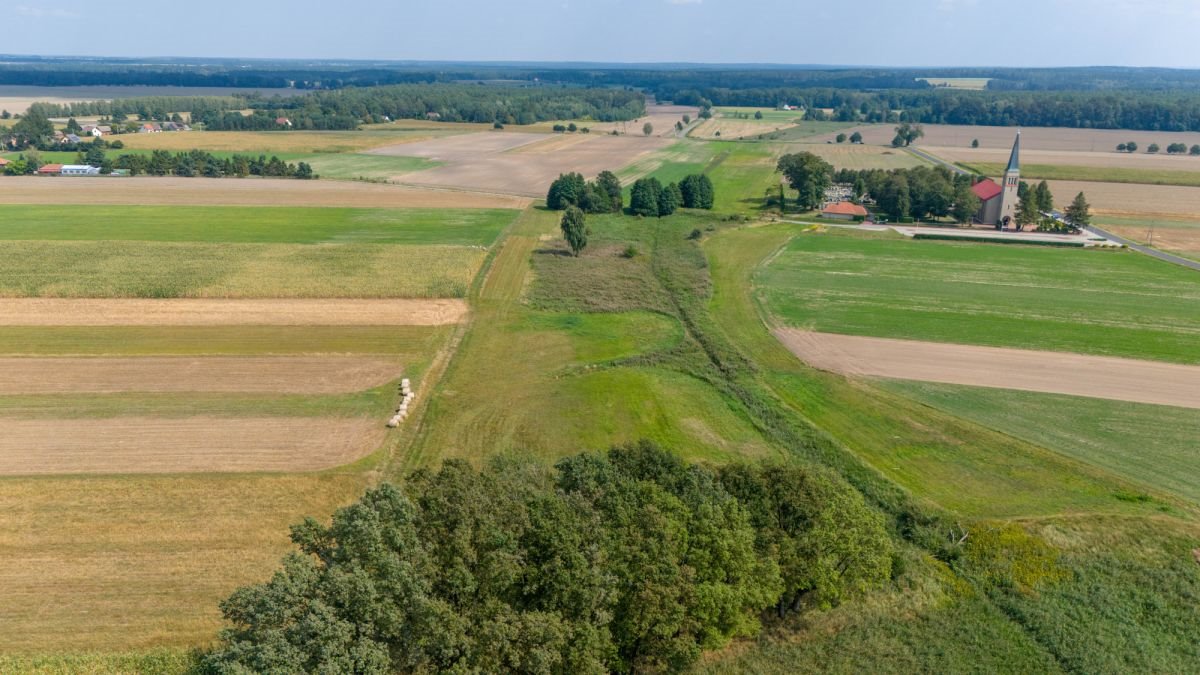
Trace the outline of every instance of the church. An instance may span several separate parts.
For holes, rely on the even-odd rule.
[[[972,190],[982,203],[975,217],[976,223],[995,226],[998,230],[1007,228],[1015,216],[1018,200],[1018,191],[1020,179],[1019,157],[1020,141],[1020,132],[1018,130],[1003,181],[1003,186],[988,178],[984,179],[972,186]]]

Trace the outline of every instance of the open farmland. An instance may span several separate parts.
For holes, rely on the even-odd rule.
[[[416,188],[345,181],[305,181],[286,179],[225,179],[162,177],[139,177],[100,179],[69,179],[28,176],[0,178],[0,204],[29,204],[52,205],[73,204],[120,205],[273,206],[391,208],[524,208],[530,200],[523,197],[441,189]]]
[[[292,300],[276,299],[246,300],[64,299],[27,298],[0,300],[0,326],[130,326],[147,325],[170,326],[233,326],[256,325],[289,326],[432,326],[458,323],[465,316],[467,309],[465,301],[453,299],[393,299],[383,300],[361,299]]]
[[[288,96],[299,95],[306,92],[293,89],[268,89],[221,87],[130,86],[48,86],[0,85],[0,109],[19,114],[25,112],[31,103],[40,102],[63,104],[80,102],[156,96],[226,96],[234,94],[249,94],[259,92],[269,95]]]
[[[1141,151],[1134,153],[1119,153],[1109,149],[1094,151],[1046,150],[1031,145],[1032,141],[1023,137],[1021,153],[1022,173],[1034,177],[1030,167],[1055,167],[1060,169],[1077,168],[1189,173],[1200,172],[1200,158],[1188,155],[1169,155],[1164,151],[1152,154]],[[979,148],[933,146],[920,142],[921,149],[948,161],[961,163],[975,167],[999,166],[1002,174],[1011,150],[1011,139],[1008,148],[983,147]],[[1087,180],[1107,180],[1101,178]]]
[[[593,120],[563,120],[543,122],[521,126],[511,126],[507,129],[512,133],[536,132],[551,133],[556,124],[566,125],[574,122],[580,128],[587,127],[591,134],[610,134],[613,130],[620,134],[642,136],[644,124],[649,123],[653,126],[652,135],[662,137],[676,135],[675,124],[682,121],[683,115],[688,115],[693,121],[697,120],[700,112],[700,108],[689,106],[661,105],[651,103],[646,106],[646,114],[640,118],[625,122],[601,122]]]
[[[575,170],[591,177],[603,170],[616,170],[669,143],[666,139],[656,137],[614,136],[591,134],[569,136],[488,132],[381,148],[372,151],[378,154],[419,157],[443,163],[440,167],[403,175],[395,179],[406,184],[461,188],[530,196],[542,196],[553,180],[562,173]]]
[[[1095,223],[1104,229],[1135,242],[1143,243],[1164,250],[1181,254],[1187,257],[1200,259],[1200,215],[1190,220],[1152,217],[1124,216],[1113,216],[1102,214],[1095,218]]]
[[[815,144],[798,147],[793,151],[809,151],[821,157],[838,169],[862,170],[867,169],[900,169],[928,165],[926,161],[902,149],[883,148],[876,146],[843,143],[841,144]]]
[[[1200,219],[1200,187],[1165,185],[1144,185],[1125,183],[1111,183],[1057,180],[1050,180],[1049,185],[1059,204],[1069,201],[1080,192],[1084,193],[1098,219],[1103,221],[1103,216],[1126,216],[1152,218],[1185,219],[1193,220]]]
[[[1021,129],[1023,150],[1027,148],[1042,151],[1103,152],[1114,150],[1118,144],[1133,141],[1143,148],[1156,142],[1165,149],[1168,144],[1182,142],[1189,146],[1200,143],[1200,132],[1172,132],[1061,128],[1053,127],[1025,127]],[[978,140],[981,148],[1010,150],[1017,131],[1017,127],[1001,127],[923,124],[925,136],[917,142],[920,146],[970,148],[973,140]],[[874,124],[855,127],[863,136],[866,144],[889,145],[895,135],[895,124]],[[830,134],[820,140],[832,140],[834,134]]]
[[[766,306],[783,325],[821,332],[1080,353],[1200,364],[1200,288],[1194,271],[1172,266],[1133,252],[918,241],[830,232],[796,236],[756,279]]]
[[[362,131],[196,131],[177,133],[125,134],[118,137],[129,150],[166,150],[174,152],[198,149],[216,153],[259,154],[317,154],[352,153],[400,143],[413,142],[483,130],[483,125],[456,124],[410,120],[404,120],[392,124],[376,125]]]

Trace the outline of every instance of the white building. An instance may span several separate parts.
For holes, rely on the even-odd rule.
[[[100,174],[100,168],[84,165],[64,165],[61,170],[61,175],[66,176],[95,176]]]

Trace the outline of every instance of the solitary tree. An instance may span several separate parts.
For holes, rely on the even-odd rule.
[[[849,141],[853,144],[860,144],[863,142],[863,138],[860,132],[855,131],[850,137]]]
[[[691,120],[691,116],[688,114],[684,114],[682,118],[682,120],[685,125],[690,124]]]
[[[1080,192],[1073,201],[1067,208],[1064,215],[1066,220],[1073,226],[1078,228],[1082,228],[1090,224],[1090,206],[1086,200],[1084,193]]]
[[[575,256],[578,257],[581,251],[586,247],[589,232],[584,212],[576,206],[570,206],[565,211],[560,224],[564,238]]]
[[[1147,148],[1147,153],[1151,154],[1158,153],[1160,149],[1159,145],[1156,143],[1151,143]]]
[[[1200,144],[1196,144],[1190,147],[1189,154],[1193,156],[1200,156]]]
[[[764,118],[763,114],[761,110],[759,110],[755,112],[754,117],[756,120],[761,120]]]
[[[844,143],[847,139],[847,135],[843,133],[839,133],[836,137],[836,142],[840,144],[840,143]]]
[[[909,146],[919,138],[924,137],[924,131],[921,125],[914,125],[908,122],[904,122],[895,128],[897,134],[893,141],[894,147]]]
[[[645,136],[650,136],[653,132],[654,127],[650,122],[646,122],[643,126],[643,132]]]
[[[974,139],[971,144],[972,149],[973,148],[978,148],[980,144],[978,139]]]

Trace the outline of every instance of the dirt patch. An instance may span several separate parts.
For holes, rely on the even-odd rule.
[[[283,179],[217,179],[169,177],[75,178],[26,176],[0,178],[0,204],[199,205],[349,207],[376,208],[525,208],[530,200],[512,196],[333,180],[308,181]]]
[[[177,419],[127,417],[97,420],[0,420],[0,475],[161,473],[283,471],[315,471],[347,464],[375,451],[384,438],[384,426],[368,419],[288,418],[255,418],[235,419],[200,417]]]
[[[795,355],[814,367],[851,376],[880,377],[1062,394],[1200,409],[1200,367],[1116,358],[1073,354],[828,334],[794,329],[777,329],[775,334]]]
[[[614,136],[595,133],[568,136],[539,134],[486,132],[445,138],[378,149],[374,153],[421,157],[444,163],[439,167],[397,176],[394,180],[408,184],[435,187],[453,187],[479,191],[539,197],[544,195],[552,181],[564,172],[577,171],[590,178],[605,169],[615,171],[669,144],[666,138],[628,135]]]
[[[195,326],[270,325],[275,326],[376,326],[403,325],[432,326],[459,323],[465,318],[469,307],[464,300],[454,299],[417,300],[413,299],[384,300],[380,299],[254,299],[242,300],[202,299],[74,299],[47,298],[0,298],[0,326],[121,326],[130,325]]]
[[[1189,146],[1200,143],[1200,132],[1171,132],[1028,127],[1021,129],[1023,161],[1031,162],[1024,157],[1025,150],[1102,152],[1113,151],[1118,144],[1134,140],[1143,149],[1155,142],[1165,149],[1168,144],[1182,142]],[[973,140],[979,140],[981,148],[1011,149],[1018,128],[1012,127],[947,125],[928,125],[923,125],[926,134],[919,142],[920,146],[939,147],[970,148]],[[862,125],[843,132],[849,135],[856,131],[862,133],[865,144],[890,145],[895,133],[895,124]],[[836,132],[818,138],[820,142],[834,139]]]
[[[378,357],[338,356],[282,356],[278,357],[124,357],[0,358],[0,395],[139,392],[156,393],[206,392],[229,393],[278,393],[333,394],[357,392],[379,386],[399,377],[402,367],[396,360]]]

